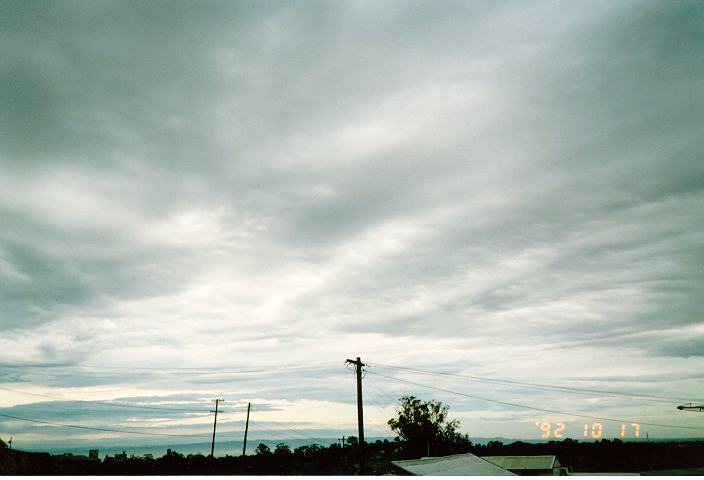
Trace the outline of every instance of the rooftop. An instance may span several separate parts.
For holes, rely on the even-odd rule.
[[[552,469],[560,466],[555,455],[539,455],[537,456],[483,456],[481,458],[504,469],[511,470],[552,470]]]
[[[393,461],[392,464],[406,472],[415,475],[451,476],[454,475],[489,475],[493,476],[514,475],[514,474],[498,466],[472,454],[460,454],[441,457],[424,457],[420,459],[400,461]]]

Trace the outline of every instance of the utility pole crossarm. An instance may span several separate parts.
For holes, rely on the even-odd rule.
[[[697,411],[704,412],[704,405],[692,405],[692,403],[676,406],[678,410],[682,410]]]
[[[362,363],[361,364],[360,357],[357,357],[357,360],[347,359],[346,359],[345,363],[349,363],[357,365],[359,361],[361,367],[366,366],[366,364]]]

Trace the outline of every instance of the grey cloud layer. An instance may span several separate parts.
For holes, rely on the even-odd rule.
[[[114,363],[251,364],[349,356],[349,348],[404,363],[423,347],[435,352],[432,363],[492,370],[526,359],[532,368],[562,363],[569,353],[605,352],[635,370],[642,360],[661,356],[664,375],[701,365],[704,285],[704,142],[699,125],[704,124],[704,10],[698,2],[554,2],[360,2],[58,3],[4,2],[0,8],[0,105],[0,364],[11,365]],[[51,381],[79,385],[110,383],[121,376]],[[296,395],[295,385],[273,388],[283,397]],[[202,381],[226,385],[227,376]],[[330,395],[345,397],[336,385]]]

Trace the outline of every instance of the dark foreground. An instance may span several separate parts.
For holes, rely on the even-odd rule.
[[[351,475],[359,473],[358,446],[354,445],[342,447],[336,444],[326,447],[313,444],[292,449],[280,443],[273,451],[263,445],[258,446],[256,455],[241,457],[228,456],[212,458],[201,455],[184,455],[170,451],[160,458],[149,456],[107,456],[103,460],[76,455],[53,455],[5,449],[0,450],[0,475],[252,475]],[[680,475],[704,470],[704,441],[650,442],[623,442],[619,440],[605,440],[594,442],[580,442],[567,439],[563,441],[539,444],[490,442],[485,445],[474,445],[469,442],[433,454],[437,456],[456,453],[473,453],[478,456],[497,455],[556,455],[562,465],[576,472],[641,472],[655,474],[677,471]],[[398,472],[393,469],[390,461],[417,457],[409,452],[404,442],[386,440],[368,444],[366,474],[379,475]]]

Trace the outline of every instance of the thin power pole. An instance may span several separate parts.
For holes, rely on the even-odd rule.
[[[249,418],[250,416],[251,402],[248,402],[248,404],[246,420],[244,436],[242,455],[241,468],[241,474],[244,475],[246,471],[246,450],[248,430]]]
[[[214,458],[214,450],[215,438],[217,419],[219,402],[223,402],[226,400],[222,399],[216,399],[212,401],[216,402],[215,403],[215,410],[210,412],[214,412],[214,422],[212,439],[210,456]]]
[[[247,442],[248,426],[250,413],[251,405],[251,401],[248,405],[247,412],[245,429],[242,456],[245,456],[245,454]]]
[[[355,365],[357,388],[357,400],[358,422],[360,457],[360,474],[363,474],[365,470],[365,446],[364,433],[363,410],[362,383],[362,367],[366,365],[361,362],[360,357],[356,357],[356,362],[347,358],[346,362]]]

